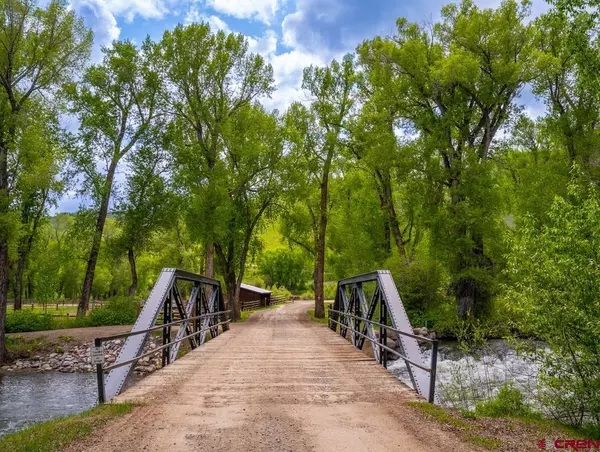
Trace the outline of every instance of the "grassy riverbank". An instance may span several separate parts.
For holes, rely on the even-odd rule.
[[[8,435],[0,439],[0,450],[8,452],[51,452],[63,450],[67,446],[75,441],[81,440],[90,434],[94,429],[99,428],[106,424],[110,419],[130,413],[134,406],[128,402],[121,404],[107,404],[99,406],[77,415],[73,415],[45,422]]]
[[[314,316],[315,310],[310,308],[307,312],[307,313],[313,322],[314,321],[320,323],[326,324],[328,323],[329,313],[328,309],[332,308],[333,303],[325,303],[325,317],[323,318],[318,318]]]

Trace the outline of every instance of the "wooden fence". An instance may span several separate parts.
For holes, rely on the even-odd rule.
[[[261,300],[256,300],[252,301],[241,301],[240,306],[241,311],[246,311],[255,310],[261,307]],[[271,306],[286,303],[293,301],[293,299],[289,297],[283,296],[271,296],[269,304]]]

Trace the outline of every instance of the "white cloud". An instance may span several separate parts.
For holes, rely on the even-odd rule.
[[[244,19],[255,19],[269,25],[280,8],[285,2],[285,0],[206,0],[205,5],[213,9],[218,12],[237,18]]]
[[[267,30],[262,37],[247,37],[250,52],[260,54],[268,58],[270,55],[275,53],[277,49],[278,37],[276,32],[272,30]]]
[[[117,17],[122,16],[127,22],[131,22],[138,16],[148,19],[158,19],[162,18],[169,13],[169,6],[172,0],[70,0],[70,7],[81,16],[83,17],[85,22],[94,32],[94,47],[92,53],[92,61],[97,62],[103,57],[100,48],[103,46],[108,46],[120,36],[120,29],[117,24]]]
[[[228,25],[222,19],[215,15],[208,15],[201,12],[200,11],[197,6],[192,6],[186,14],[185,19],[186,24],[194,23],[207,22],[210,26],[211,30],[214,31],[222,30],[228,33],[231,31]]]
[[[278,109],[282,112],[290,106],[290,104],[296,101],[305,103],[309,100],[301,87],[304,68],[311,65],[323,65],[327,64],[327,58],[323,55],[296,50],[276,55],[271,55],[269,61],[273,67],[276,89],[272,99],[261,99],[267,109]]]

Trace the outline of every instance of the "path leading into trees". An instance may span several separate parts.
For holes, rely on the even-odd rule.
[[[417,400],[417,396],[379,365],[324,326],[310,321],[306,314],[309,303],[301,302],[255,313],[246,323],[232,325],[231,330],[143,380],[117,397],[117,401],[135,401],[144,404],[129,415],[118,419],[92,434],[85,442],[74,445],[71,451],[156,451],[175,450],[196,451],[221,450],[230,452],[255,451],[326,451],[335,450],[360,451],[469,451],[469,447],[451,434],[424,420],[417,410],[407,405],[408,401]]]

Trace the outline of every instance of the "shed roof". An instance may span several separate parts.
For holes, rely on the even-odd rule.
[[[263,295],[267,295],[273,293],[270,291],[254,286],[242,283],[241,288],[249,291]]]

